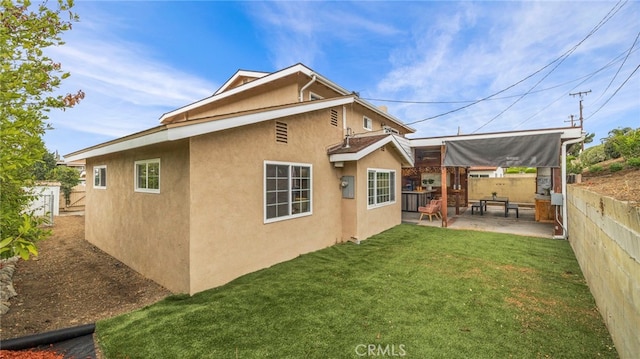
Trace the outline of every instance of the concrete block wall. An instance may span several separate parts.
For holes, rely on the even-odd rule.
[[[592,192],[578,186],[570,185],[568,189],[567,205],[568,217],[568,238],[601,314],[607,326],[621,358],[640,358],[640,207]]]

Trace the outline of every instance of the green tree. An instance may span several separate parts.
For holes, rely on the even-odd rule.
[[[583,147],[583,142],[586,146],[586,144],[592,143],[595,136],[595,133],[589,133],[585,135],[585,140],[581,143],[577,143],[570,145],[569,146],[567,150],[567,154],[576,157],[578,157]]]
[[[25,188],[32,186],[34,177],[33,169],[35,163],[41,160],[46,152],[42,137],[49,126],[47,112],[53,109],[64,109],[75,105],[85,96],[81,90],[75,94],[52,95],[69,74],[62,71],[61,65],[44,54],[46,47],[64,45],[60,35],[71,28],[72,22],[77,21],[77,15],[71,12],[73,0],[59,0],[53,9],[45,2],[36,6],[31,4],[29,0],[0,0],[0,257],[4,258],[19,255],[26,259],[32,254],[37,254],[35,242],[46,237],[47,232],[40,228],[41,220],[25,211],[32,197]]]
[[[627,131],[622,134],[618,134],[612,137],[609,141],[613,147],[620,155],[626,159],[632,158],[636,158],[640,157],[640,128],[634,129],[636,130],[631,129]]]
[[[70,204],[70,195],[74,187],[80,183],[80,173],[75,169],[65,166],[59,166],[54,168],[47,177],[50,179],[57,181],[61,183],[61,189],[65,198],[65,202],[67,206]]]
[[[34,164],[33,170],[34,178],[39,181],[46,180],[48,175],[52,170],[56,168],[57,162],[55,154],[50,152],[45,152],[42,159]]]
[[[622,156],[616,147],[616,142],[618,141],[628,133],[634,130],[628,126],[624,128],[617,128],[609,131],[608,136],[602,140],[604,148],[604,152],[608,159],[618,158]]]

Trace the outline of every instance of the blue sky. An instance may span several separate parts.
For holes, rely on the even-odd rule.
[[[568,94],[591,90],[584,98],[585,131],[596,134],[596,143],[616,127],[640,127],[640,2],[594,1],[546,2],[400,2],[392,1],[322,2],[281,1],[277,2],[77,1],[74,10],[81,18],[65,36],[66,45],[48,49],[48,54],[72,74],[63,84],[61,92],[85,91],[86,97],[76,108],[50,112],[50,123],[55,127],[44,136],[48,150],[65,154],[158,125],[161,114],[209,96],[239,69],[273,72],[300,62],[377,106],[387,105],[389,112],[417,130],[413,138],[467,133],[479,133],[569,126],[569,115],[579,116],[579,99]]]

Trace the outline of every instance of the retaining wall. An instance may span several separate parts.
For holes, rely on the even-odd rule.
[[[640,207],[597,194],[578,186],[570,185],[568,189],[567,205],[568,215],[568,238],[601,314],[607,326],[621,358],[638,358],[640,354]]]

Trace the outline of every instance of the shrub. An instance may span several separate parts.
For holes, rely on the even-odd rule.
[[[592,165],[590,166],[589,167],[589,172],[597,173],[603,171],[603,167],[600,165]]]
[[[535,168],[533,168],[529,167],[531,168],[526,168],[524,172],[527,173],[537,173],[537,169]]]
[[[633,130],[629,131],[622,135],[617,136],[612,140],[614,148],[619,152],[622,157],[629,158],[635,158],[640,157],[640,128]]]
[[[604,147],[603,145],[598,145],[589,148],[584,151],[580,156],[580,160],[585,166],[589,166],[604,161],[608,158],[605,154]]]
[[[613,163],[609,166],[609,170],[612,172],[616,172],[622,170],[624,167],[625,166],[621,163]]]
[[[567,173],[576,174],[581,174],[584,167],[582,164],[576,161],[577,162],[570,162],[567,166]]]
[[[626,162],[627,162],[628,165],[632,167],[640,168],[640,157],[631,157],[633,158],[628,158]]]

